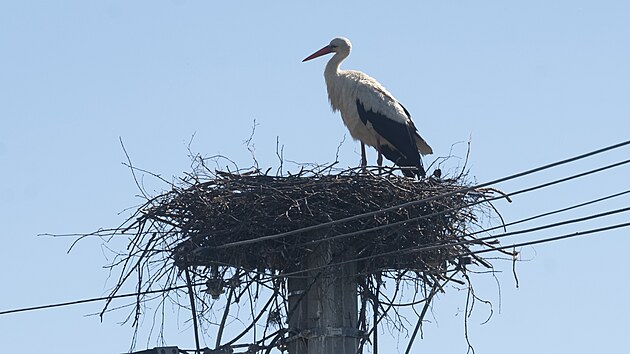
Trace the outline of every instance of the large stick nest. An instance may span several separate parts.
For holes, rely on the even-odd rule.
[[[460,243],[443,247],[461,240],[477,222],[475,210],[493,191],[486,189],[457,193],[465,187],[459,179],[442,179],[431,178],[416,180],[391,174],[379,176],[354,169],[335,174],[323,174],[310,171],[291,176],[271,176],[260,173],[248,174],[217,172],[211,180],[195,182],[185,187],[178,187],[149,201],[145,206],[137,222],[138,230],[146,231],[158,225],[159,238],[170,240],[171,255],[178,267],[219,265],[237,267],[252,270],[290,271],[302,268],[304,259],[324,242],[334,242],[338,260],[358,259],[357,269],[364,274],[384,270],[413,270],[422,272],[439,273],[445,270],[448,262],[458,262],[461,256],[471,254],[468,246]],[[430,250],[417,250],[424,246],[433,246]]]
[[[131,239],[125,252],[119,253],[112,266],[120,268],[120,276],[101,315],[106,312],[110,302],[135,273],[138,291],[133,317],[136,330],[143,305],[159,285],[165,294],[181,288],[184,280],[193,306],[195,297],[202,306],[201,310],[192,309],[193,316],[208,324],[217,323],[211,312],[213,302],[228,289],[224,313],[218,329],[216,348],[234,345],[267,313],[265,332],[275,327],[280,328],[275,334],[254,339],[253,344],[270,349],[281,345],[295,329],[285,329],[293,310],[288,307],[287,279],[293,276],[316,278],[328,271],[335,272],[342,263],[355,263],[357,286],[361,301],[358,326],[362,347],[367,343],[370,333],[377,335],[377,324],[391,319],[395,329],[405,328],[396,310],[392,316],[390,309],[402,306],[422,306],[420,324],[436,291],[444,291],[444,286],[452,281],[461,284],[469,283],[465,265],[475,262],[485,267],[493,266],[475,253],[497,248],[476,236],[487,230],[484,218],[493,214],[492,200],[498,198],[494,189],[473,188],[466,183],[463,174],[451,179],[432,177],[419,180],[399,176],[391,169],[352,169],[333,172],[332,166],[319,166],[293,174],[268,175],[255,168],[246,172],[213,171],[200,159],[200,164],[167,191],[151,198],[141,189],[147,200],[120,228],[96,232],[102,235],[128,235]],[[224,344],[221,338],[232,305],[238,306],[246,295],[250,298],[253,321],[241,334]],[[254,310],[254,304],[263,288],[270,289],[269,299],[261,310]],[[388,294],[381,285],[385,279],[394,279],[395,288]],[[411,299],[404,300],[404,283],[412,286]],[[311,262],[324,254],[327,263]],[[202,284],[207,285],[205,291],[192,290]],[[370,320],[369,311],[379,318]]]

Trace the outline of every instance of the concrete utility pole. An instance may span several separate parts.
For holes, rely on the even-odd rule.
[[[333,261],[334,244],[326,243],[317,248],[307,259],[304,268],[306,272],[297,276],[288,278],[289,304],[289,327],[291,338],[288,344],[288,354],[319,354],[323,353],[338,354],[356,354],[358,347],[358,317],[356,269],[356,263],[349,263],[330,267],[318,268],[339,261],[337,256]]]

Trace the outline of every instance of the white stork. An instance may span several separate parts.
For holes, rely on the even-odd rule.
[[[332,40],[329,44],[304,59],[303,62],[331,53],[335,53],[326,66],[324,73],[329,98],[333,111],[340,111],[344,123],[349,130],[352,137],[361,142],[362,167],[366,167],[365,144],[377,148],[378,154],[377,165],[382,166],[382,155],[401,167],[415,167],[415,171],[402,169],[405,175],[411,177],[416,173],[419,177],[425,175],[420,155],[432,154],[432,149],[418,133],[409,113],[381,84],[371,77],[359,71],[339,69],[340,64],[351,52],[351,43],[348,39],[341,37]]]

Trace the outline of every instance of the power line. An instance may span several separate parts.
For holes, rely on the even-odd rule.
[[[516,235],[524,234],[565,225],[595,219],[620,213],[630,211],[630,206],[593,215],[577,218],[516,231],[508,232],[498,235],[493,235],[480,238],[447,243],[437,243],[410,248],[386,252],[332,263],[320,266],[287,273],[283,273],[275,277],[283,277],[300,274],[305,272],[312,271],[359,261],[366,261],[387,256],[395,256],[413,253],[419,253],[457,246],[471,245],[478,244],[484,241],[494,240]],[[465,252],[457,255],[462,256],[472,254],[490,252],[520,246],[520,243],[506,246],[493,246],[484,250]],[[621,227],[630,226],[630,223],[625,223],[620,226],[609,226],[598,229],[600,231],[575,232],[579,235],[593,233]],[[568,236],[565,235],[552,238],[554,240],[568,238]],[[528,241],[534,244],[541,242],[536,241]],[[460,236],[466,238],[469,234]]]
[[[175,286],[157,290],[151,290],[142,292],[123,294],[109,296],[103,297],[91,298],[67,302],[43,305],[9,310],[0,311],[0,315],[31,311],[45,309],[74,305],[92,302],[103,301],[111,299],[123,298],[128,297],[133,297],[141,295],[145,295],[149,294],[160,293],[181,289],[187,287],[187,285],[183,285],[179,286]],[[199,283],[191,285],[194,286],[204,285],[206,283]]]
[[[630,189],[621,192],[612,194],[610,195],[567,207],[546,212],[536,215],[518,220],[511,222],[480,230],[468,234],[465,236],[472,236],[477,234],[511,226],[527,222],[544,217],[560,213],[590,205],[611,199],[630,193]]]
[[[576,174],[563,178],[558,179],[550,182],[544,183],[534,187],[528,188],[509,194],[509,196],[526,193],[531,191],[547,187],[553,185],[569,181],[570,180],[586,176],[592,174],[600,172],[617,167],[630,163],[630,159],[622,161],[604,166],[599,168]]]
[[[496,247],[492,249],[484,249],[470,252],[462,254],[463,256],[490,252],[493,251],[514,248],[521,247],[538,244],[556,241],[569,238],[577,237],[590,234],[613,230],[630,226],[630,222],[626,222],[588,230],[584,231],[579,231],[558,236],[545,238],[537,240],[529,241]]]

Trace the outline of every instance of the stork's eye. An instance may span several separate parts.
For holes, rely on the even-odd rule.
[[[332,44],[328,47],[332,50],[333,50],[337,48],[339,46],[335,45],[332,45]]]

